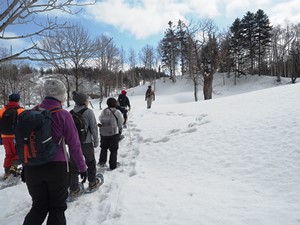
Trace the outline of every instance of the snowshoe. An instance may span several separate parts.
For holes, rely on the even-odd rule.
[[[10,175],[6,176],[6,179],[3,179],[0,184],[0,190],[10,187],[14,186],[20,183],[21,180],[19,175],[8,174]]]
[[[89,186],[85,189],[85,193],[92,193],[99,189],[99,188],[104,182],[104,178],[102,174],[101,173],[97,173],[99,174],[96,174],[96,182],[94,183],[89,183]]]
[[[72,202],[76,200],[83,194],[84,194],[85,190],[84,189],[84,185],[81,183],[79,183],[78,188],[78,190],[74,191],[69,191],[69,195],[67,199],[67,202]]]

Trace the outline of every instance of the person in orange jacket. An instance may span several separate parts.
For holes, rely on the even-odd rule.
[[[20,115],[25,109],[19,105],[20,96],[18,93],[14,93],[10,95],[9,96],[9,101],[0,111],[0,125],[2,142],[5,150],[4,167],[5,173],[3,177],[3,179],[7,179],[11,174],[16,174],[17,172],[17,168],[20,163],[16,152],[15,143],[14,138],[15,140],[15,135],[13,129],[15,128],[10,128],[13,131],[7,131],[9,128],[5,128],[5,126],[9,126],[9,124],[14,123],[16,123],[16,119],[15,117],[15,122],[8,122],[8,118],[12,118],[8,115],[6,119],[2,116],[6,116],[5,111],[11,109],[15,109],[17,113],[17,115]]]

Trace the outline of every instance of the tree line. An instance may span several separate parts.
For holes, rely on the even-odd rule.
[[[229,76],[233,73],[236,78],[248,74],[270,75],[276,76],[279,82],[281,75],[291,78],[293,83],[299,75],[299,37],[300,25],[289,24],[272,27],[266,14],[261,9],[255,13],[247,12],[242,19],[237,18],[227,30],[219,32],[217,27],[211,19],[204,19],[194,22],[187,23],[180,20],[175,24],[170,21],[162,39],[158,44],[157,48],[147,45],[137,53],[131,48],[127,54],[122,48],[118,48],[112,37],[102,35],[92,38],[87,30],[82,25],[64,22],[60,23],[57,19],[49,20],[44,24],[36,24],[36,30],[31,33],[13,37],[5,32],[7,27],[17,24],[23,26],[33,22],[35,14],[47,13],[51,11],[59,10],[65,13],[74,14],[78,13],[73,7],[82,7],[86,5],[75,4],[70,1],[48,1],[48,4],[42,4],[37,1],[25,1],[13,0],[1,12],[0,40],[29,39],[33,42],[31,46],[17,53],[12,53],[3,45],[0,49],[0,87],[3,105],[11,92],[16,90],[20,91],[26,104],[35,103],[39,99],[32,99],[33,93],[42,98],[40,77],[59,76],[64,82],[68,90],[68,97],[67,104],[69,104],[71,90],[79,90],[84,91],[95,97],[102,99],[123,88],[130,88],[149,81],[155,86],[155,79],[169,77],[174,83],[178,77],[187,76],[191,79],[194,85],[194,99],[198,102],[198,92],[199,86],[203,86],[204,99],[211,99],[213,76],[217,71],[225,73]],[[42,63],[40,69],[32,68],[22,60],[36,61]]]
[[[194,85],[194,93],[195,101],[199,100],[197,96],[199,85],[203,85],[203,91],[204,99],[212,99],[212,84],[213,76],[216,72],[227,73],[227,76],[234,75],[236,85],[236,79],[242,75],[252,74],[276,76],[279,83],[281,76],[290,77],[293,84],[300,75],[300,38],[300,24],[294,24],[278,25],[272,28],[268,16],[260,8],[256,13],[248,12],[241,18],[235,19],[231,26],[226,30],[219,32],[217,27],[211,19],[205,19],[187,24],[180,20],[175,24],[171,21],[169,22],[163,38],[160,43],[160,51],[162,66],[172,78],[172,82],[176,82],[176,75],[187,75],[192,81]]]

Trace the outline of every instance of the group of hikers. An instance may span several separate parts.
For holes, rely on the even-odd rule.
[[[21,176],[22,181],[26,183],[28,191],[32,199],[32,206],[24,220],[23,225],[42,224],[46,218],[48,225],[61,225],[66,224],[65,211],[67,207],[67,197],[79,195],[83,191],[79,183],[79,175],[82,183],[88,181],[88,188],[93,189],[97,187],[100,181],[96,174],[96,166],[95,149],[100,145],[101,150],[98,163],[100,167],[108,167],[112,171],[119,166],[117,159],[119,144],[122,134],[122,129],[127,127],[128,110],[132,109],[126,90],[122,90],[117,100],[111,96],[107,100],[107,107],[101,112],[98,124],[93,109],[88,108],[89,102],[89,96],[79,91],[73,91],[72,96],[75,103],[74,107],[70,112],[62,108],[67,96],[67,91],[64,83],[57,79],[47,79],[44,84],[44,98],[39,105],[30,110],[26,110],[19,105],[20,97],[19,93],[14,93],[9,96],[9,101],[0,111],[0,127],[2,143],[5,149],[4,168],[4,180],[12,176]],[[48,121],[52,121],[48,125],[50,132],[49,142],[45,147],[38,144],[41,133],[25,130],[26,127],[34,127],[34,123],[42,123],[38,121]],[[156,96],[149,85],[145,95],[148,110]],[[39,159],[39,151],[48,151],[53,143],[55,150],[51,156]],[[43,134],[47,133],[47,123],[40,129],[44,129]],[[39,116],[46,116],[41,120],[33,120]],[[108,149],[110,154],[107,166]],[[80,121],[84,128],[79,128]],[[68,144],[68,152],[64,146]],[[28,125],[23,121],[29,121]]]

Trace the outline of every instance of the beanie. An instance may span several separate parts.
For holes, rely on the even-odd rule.
[[[9,101],[15,102],[19,102],[20,98],[20,95],[18,93],[14,93],[10,95],[9,96]]]
[[[126,95],[127,91],[126,90],[122,90],[121,93],[122,94]]]
[[[116,108],[117,104],[117,102],[115,98],[108,98],[106,104],[107,102],[107,106],[111,108]]]
[[[45,97],[52,97],[62,102],[63,101],[66,99],[66,88],[63,82],[59,80],[55,79],[48,79],[50,80],[46,80],[44,84],[44,91]]]
[[[73,91],[72,93],[74,102],[78,105],[82,105],[86,103],[85,102],[88,100],[88,96],[85,94],[77,91]]]

